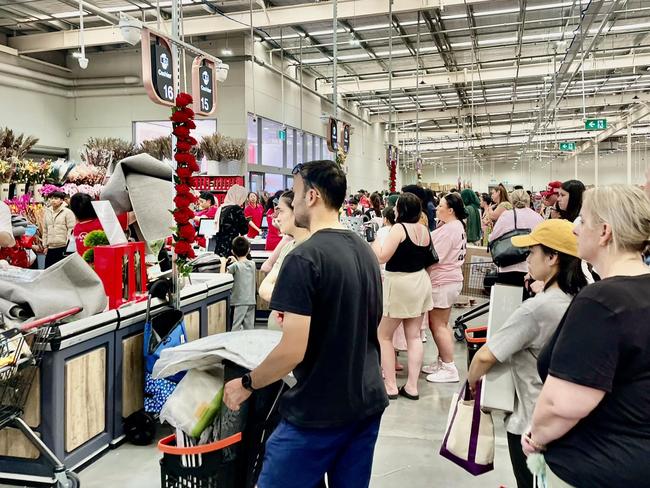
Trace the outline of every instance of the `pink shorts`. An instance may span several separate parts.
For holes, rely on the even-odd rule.
[[[462,290],[463,284],[461,281],[456,283],[451,283],[440,285],[433,285],[432,288],[433,292],[432,293],[434,308],[439,309],[444,309],[451,308],[459,297]]]

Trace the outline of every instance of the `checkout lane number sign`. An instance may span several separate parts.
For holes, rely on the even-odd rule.
[[[163,100],[169,102],[173,102],[175,98],[173,78],[173,64],[171,51],[166,44],[162,43],[158,38],[151,46],[152,54],[152,77],[153,85],[157,95]]]
[[[204,116],[212,114],[216,108],[216,89],[215,66],[214,62],[201,56],[197,56],[193,61],[192,70],[192,93],[194,102],[193,107],[196,114]]]

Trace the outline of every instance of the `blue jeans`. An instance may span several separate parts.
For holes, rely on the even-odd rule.
[[[381,413],[345,427],[328,429],[300,428],[283,419],[267,442],[264,462],[257,488],[315,488],[321,486],[327,472],[329,488],[365,488],[369,487],[375,445],[378,436],[381,417]]]

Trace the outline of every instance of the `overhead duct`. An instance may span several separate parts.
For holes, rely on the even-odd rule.
[[[27,78],[60,86],[65,87],[99,86],[106,85],[136,85],[141,83],[140,78],[133,76],[94,78],[89,78],[71,79],[34,71],[29,69],[4,63],[0,63],[0,73],[18,76],[22,78]]]
[[[0,76],[0,86],[5,86],[15,88],[67,98],[79,98],[109,96],[144,95],[145,93],[144,88],[131,86],[127,87],[99,88],[77,89],[69,89],[51,86],[22,78],[17,78],[10,75]]]

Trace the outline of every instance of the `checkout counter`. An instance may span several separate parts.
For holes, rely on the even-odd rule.
[[[23,418],[68,468],[73,469],[91,460],[103,451],[124,439],[123,419],[143,408],[144,371],[143,332],[145,320],[146,302],[140,302],[61,325],[58,336],[44,356],[41,367],[30,392]],[[185,315],[185,325],[189,341],[226,331],[230,329],[229,299],[232,287],[232,275],[200,273],[191,275],[191,281],[181,290],[181,308]],[[22,474],[19,478],[27,481],[32,477],[51,476],[51,466],[45,462],[39,463],[39,453],[17,429],[3,428],[0,432],[0,478],[15,478],[3,473]],[[162,301],[153,299],[151,313],[166,305]]]

